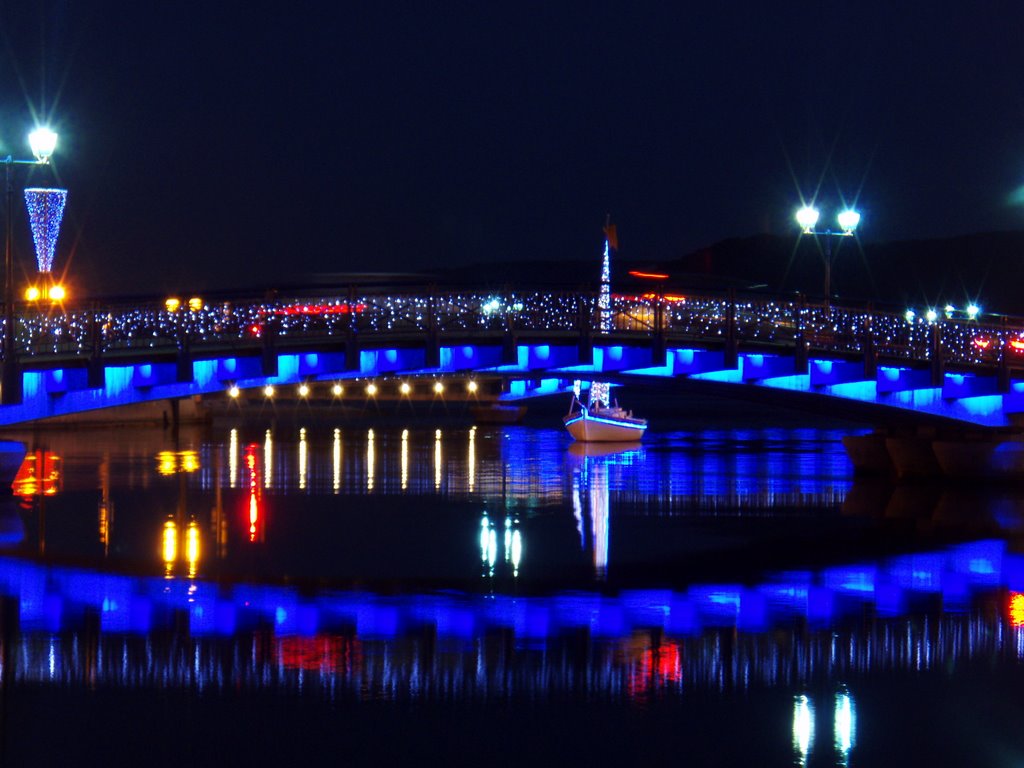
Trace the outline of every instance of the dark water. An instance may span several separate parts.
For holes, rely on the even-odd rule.
[[[848,427],[799,425],[784,417],[711,414],[651,430],[642,446],[580,447],[542,418],[527,426],[488,427],[440,417],[337,421],[328,412],[227,423],[179,433],[140,430],[45,432],[21,436],[29,452],[12,497],[0,511],[1,746],[5,764],[408,764],[541,765],[665,760],[690,765],[1015,765],[1024,759],[1024,739],[1017,725],[1024,712],[1024,558],[1018,543],[1024,522],[1024,492],[1013,489],[855,481],[839,441]]]

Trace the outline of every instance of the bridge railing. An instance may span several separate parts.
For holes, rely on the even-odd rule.
[[[28,357],[100,355],[121,352],[171,352],[209,347],[252,347],[273,338],[340,339],[371,335],[400,337],[545,332],[597,334],[598,321],[597,296],[594,291],[551,291],[510,288],[497,291],[431,288],[388,290],[348,289],[317,296],[223,299],[170,310],[163,301],[97,302],[44,312],[18,307],[15,343],[20,354]],[[810,303],[801,297],[704,293],[670,297],[650,293],[642,295],[614,295],[612,311],[614,332],[644,339],[659,336],[668,342],[798,347],[827,354],[850,355],[872,354],[897,361],[940,361],[960,366],[1024,363],[1024,319],[1000,318],[994,321],[941,317],[933,321],[868,306]]]

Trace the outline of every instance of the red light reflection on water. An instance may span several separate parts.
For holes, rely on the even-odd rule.
[[[682,668],[680,647],[677,642],[662,642],[652,646],[648,645],[640,649],[631,668],[628,686],[628,694],[631,699],[644,700],[649,693],[661,690],[671,685],[678,685],[682,680]]]
[[[1016,592],[1010,592],[1007,605],[1009,621],[1013,627],[1018,628],[1024,627],[1024,593]]]
[[[245,449],[245,463],[249,476],[248,517],[248,530],[250,542],[262,541],[262,500],[260,490],[261,485],[258,453],[259,445],[251,442]]]
[[[34,497],[55,495],[59,492],[61,485],[61,457],[49,451],[33,451],[25,456],[12,484],[13,493],[22,499],[23,507],[25,502],[31,502]]]
[[[316,635],[311,637],[293,636],[281,637],[277,639],[277,659],[283,669],[351,675],[355,671],[359,670],[362,664],[362,648],[358,638],[338,635]]]

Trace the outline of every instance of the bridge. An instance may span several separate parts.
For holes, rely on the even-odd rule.
[[[889,429],[904,428],[914,433],[1014,434],[1024,412],[1024,379],[1015,368],[1024,361],[1024,319],[913,316],[863,305],[809,302],[801,298],[729,293],[672,295],[656,292],[612,296],[612,331],[597,332],[597,293],[588,291],[441,289],[435,286],[392,289],[349,286],[273,296],[196,298],[186,303],[161,300],[106,302],[46,309],[19,306],[14,328],[17,357],[5,363],[13,372],[0,396],[0,425],[11,425],[117,406],[192,398],[269,386],[305,385],[310,392],[364,392],[351,382],[373,382],[383,397],[420,380],[451,382],[454,392],[484,400],[512,400],[568,391],[574,380],[600,380],[716,394],[826,412]]]

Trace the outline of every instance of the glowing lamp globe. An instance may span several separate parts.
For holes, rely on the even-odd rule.
[[[798,210],[796,214],[796,220],[804,232],[812,232],[819,219],[819,211],[813,207],[809,206],[805,206]]]
[[[847,209],[838,214],[837,220],[840,227],[844,233],[851,234],[855,231],[859,224],[861,216],[857,211]]]
[[[38,163],[47,163],[54,153],[58,137],[56,133],[47,127],[40,127],[30,133],[28,138],[31,150]]]

